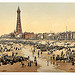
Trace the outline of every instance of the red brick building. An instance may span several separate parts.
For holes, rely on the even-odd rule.
[[[27,39],[31,39],[35,37],[33,36],[36,34],[28,32],[24,32],[23,34],[23,38]]]

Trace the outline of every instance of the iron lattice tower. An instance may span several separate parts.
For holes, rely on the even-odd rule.
[[[16,33],[20,34],[21,32],[22,34],[22,30],[21,23],[20,12],[21,12],[19,7],[18,6],[17,13],[17,22],[16,29]]]

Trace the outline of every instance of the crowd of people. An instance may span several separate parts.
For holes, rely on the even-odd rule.
[[[22,67],[27,67],[25,66],[29,67],[33,66],[32,65],[33,62],[36,67],[37,65],[37,60],[38,62],[37,58],[38,58],[44,54],[46,51],[47,53],[46,57],[47,56],[48,56],[47,61],[47,66],[49,66],[49,61],[54,61],[52,60],[56,61],[60,60],[60,62],[71,62],[73,66],[75,63],[75,50],[72,50],[72,48],[75,48],[75,45],[70,46],[68,43],[64,43],[64,45],[59,45],[55,44],[59,42],[57,41],[53,42],[49,42],[49,41],[44,44],[40,43],[39,42],[39,41],[34,42],[32,41],[27,41],[29,40],[25,41],[23,41],[17,40],[19,41],[15,40],[17,41],[11,41],[3,40],[5,41],[0,41],[0,56],[1,54],[0,59],[0,66],[3,65],[7,65],[8,64],[13,65],[15,63],[20,62]],[[22,46],[27,46],[25,45],[33,46],[33,48],[31,48],[32,54],[34,58],[34,61],[32,61],[28,58],[30,58],[30,56],[26,57],[22,56],[19,56],[18,53],[19,50],[21,50]],[[57,51],[61,51],[61,52],[60,56],[59,54],[56,55],[53,53]],[[8,52],[12,52],[12,56],[11,54],[9,57]],[[27,61],[27,64],[24,63],[24,61]],[[63,50],[64,48],[65,52],[64,54]],[[37,56],[35,56],[35,53],[37,53]],[[55,64],[55,62],[52,63]],[[60,41],[59,43],[61,43]],[[36,50],[37,48],[37,52]],[[15,52],[16,50],[17,52]]]
[[[28,44],[29,44],[22,41],[7,41],[7,40],[0,41],[0,67],[1,65],[7,65],[7,64],[13,65],[14,63],[21,62],[21,65],[22,67],[25,67],[25,66],[30,66],[31,68],[33,61],[31,61],[29,60],[29,56],[28,57],[20,56],[18,55],[18,51],[21,50],[21,49],[23,45]],[[34,60],[35,66],[37,66],[37,60],[36,59]],[[27,63],[27,65],[24,63],[24,61],[27,61],[28,63]],[[11,52],[11,55],[9,55],[10,53],[8,54],[8,52]],[[29,60],[29,63],[28,60]],[[22,45],[22,46],[21,46]]]

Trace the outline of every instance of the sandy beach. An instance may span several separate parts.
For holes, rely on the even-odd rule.
[[[66,51],[64,50],[66,49],[63,49],[59,51],[60,50],[58,50],[54,52],[53,53],[52,55],[48,55],[48,52],[41,52],[43,53],[39,55],[39,58],[45,59],[47,62],[49,56],[49,63],[50,67],[49,67],[50,69],[52,64],[55,68],[55,69],[59,69],[55,71],[60,72],[75,72],[75,66],[71,64],[73,63],[70,62],[69,64],[68,62],[64,63],[59,61],[54,60],[50,60],[50,57],[53,56],[54,53],[56,58],[57,55],[61,55],[62,50],[64,55]],[[36,55],[39,49],[35,48],[35,55]],[[50,71],[48,72],[53,72],[55,70],[47,70],[47,72]],[[70,49],[73,50],[75,48]],[[49,68],[47,67],[45,66],[45,68]],[[71,43],[74,44],[74,43],[75,42]],[[34,49],[33,46],[32,49]],[[46,62],[45,64],[47,64]],[[41,69],[40,71],[42,71]],[[29,46],[28,45],[28,47],[29,47]],[[50,65],[50,63],[51,63],[51,64]],[[53,63],[54,63],[54,64],[53,65]]]
[[[58,55],[61,55],[62,50],[64,55],[66,51],[64,50],[66,49],[58,50],[54,51],[53,54],[48,55],[48,52],[50,51],[46,51],[42,52],[42,55],[39,48],[38,50],[37,48],[35,46],[35,51],[33,56],[33,53],[32,53],[34,49],[33,45],[26,45],[20,44],[20,47],[19,44],[13,44],[13,52],[16,53],[17,51],[18,55],[19,56],[28,57],[29,56],[30,57],[28,61],[23,61],[23,62],[25,66],[23,67],[22,68],[21,62],[14,63],[13,65],[8,64],[6,65],[1,65],[0,68],[0,72],[75,72],[75,66],[73,66],[71,62],[67,63],[69,62],[61,62],[58,60],[59,61],[53,60],[51,60],[50,57],[53,56],[54,53],[55,57]],[[7,54],[6,53],[10,56],[12,55],[12,51],[7,51],[9,52],[4,51],[6,52],[3,52],[3,54]],[[35,66],[34,59],[34,58],[36,55],[37,63],[39,65]],[[64,41],[63,41],[59,44],[59,42],[56,43],[56,45],[61,45],[60,46],[62,45],[63,47]],[[34,62],[31,64],[31,68],[29,65],[28,67],[28,62],[29,62],[32,61]],[[20,50],[15,50],[14,47],[18,47]],[[40,52],[39,57],[38,56],[38,51]],[[71,43],[74,45],[74,42]],[[71,50],[74,49],[73,47]],[[35,39],[34,42],[36,42]],[[10,46],[7,47],[10,48]],[[45,44],[45,41],[44,42]],[[21,49],[20,48],[21,46]]]
[[[34,64],[34,62],[31,67],[25,66],[27,67],[22,67],[20,62],[16,62],[18,63],[14,63],[13,65],[7,64],[9,65],[4,65],[0,66],[0,72],[37,72],[37,70],[39,67],[38,65],[37,68]],[[23,62],[26,64],[27,66],[27,62]]]
[[[28,64],[27,63],[31,61],[29,60],[27,61],[23,61],[23,63],[27,66],[22,67],[21,62],[14,63],[13,65],[7,64],[8,65],[3,65],[1,64],[0,68],[0,72],[37,72],[37,70],[40,66],[39,65],[35,66],[34,61],[31,65],[31,67],[26,65]],[[18,55],[19,56],[23,56],[23,54],[21,50],[18,51],[14,50],[14,53],[16,53],[17,51]],[[9,56],[12,55],[12,51],[8,52],[3,52],[3,54],[7,53]]]

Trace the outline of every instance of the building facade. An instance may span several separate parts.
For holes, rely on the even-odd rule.
[[[24,32],[22,36],[22,38],[27,39],[34,39],[34,33],[26,32]]]

